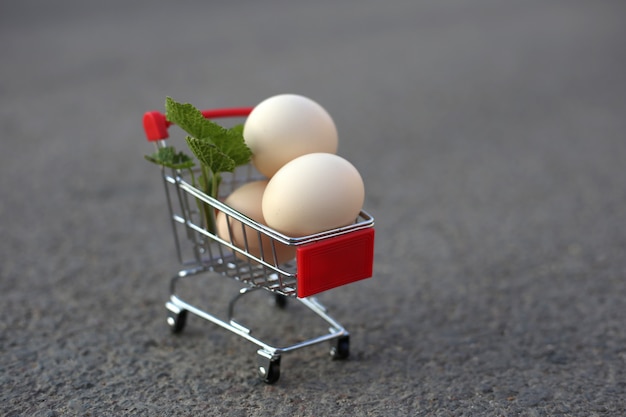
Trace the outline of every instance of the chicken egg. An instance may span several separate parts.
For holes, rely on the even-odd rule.
[[[216,218],[216,225],[218,236],[242,249],[247,248],[251,254],[260,258],[271,264],[274,264],[273,246],[275,248],[277,265],[283,263],[295,257],[295,248],[275,241],[273,245],[271,238],[258,232],[251,227],[231,217],[228,223],[226,214],[220,210]],[[262,198],[268,182],[267,180],[248,182],[234,190],[225,200],[225,204],[238,211],[253,220],[265,225],[262,210]],[[246,258],[241,254],[237,253],[237,257]],[[230,222],[230,232],[228,224]]]
[[[270,178],[286,163],[301,155],[319,152],[336,153],[338,146],[338,133],[334,122],[330,115],[321,105],[309,98],[295,94],[280,94],[268,98],[254,107],[244,123],[243,135],[246,143],[252,152],[252,163],[260,173]]]
[[[266,186],[262,201],[262,213],[267,225],[288,236],[297,237],[313,234],[354,223],[363,205],[365,194],[363,181],[358,171],[349,161],[335,154],[323,153],[312,153],[295,158],[279,169]]]

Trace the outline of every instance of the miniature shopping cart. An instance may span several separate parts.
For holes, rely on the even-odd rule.
[[[338,359],[349,357],[349,332],[328,314],[326,309],[313,295],[372,276],[374,245],[374,218],[362,210],[353,224],[321,233],[297,238],[284,235],[251,219],[223,203],[221,198],[213,198],[191,184],[188,171],[162,167],[162,173],[178,258],[183,267],[170,281],[170,297],[166,304],[168,314],[167,321],[173,333],[183,331],[188,313],[192,313],[217,325],[257,345],[258,375],[264,382],[273,383],[279,379],[281,354],[305,347],[329,341],[331,358]],[[275,346],[254,336],[251,330],[234,319],[234,304],[243,296],[255,290],[266,290],[273,294],[278,307],[284,308],[288,298],[296,299],[326,322],[329,327],[328,333],[286,346]],[[204,273],[219,274],[239,282],[239,289],[228,305],[227,318],[219,318],[179,295],[177,288],[179,281]],[[169,146],[166,140],[171,123],[158,110],[144,113],[143,124],[148,140],[156,144],[157,149]],[[221,212],[235,225],[242,228],[245,245],[234,245],[232,237],[224,238],[206,228],[206,213],[216,216]],[[220,190],[223,198],[240,185],[262,177],[249,165],[222,175]],[[230,117],[245,118],[252,109],[245,107],[201,111],[203,116],[210,119]],[[277,245],[293,246],[296,254],[293,260],[279,265],[276,250]],[[254,254],[247,250],[253,239],[257,241],[271,239],[271,247]]]

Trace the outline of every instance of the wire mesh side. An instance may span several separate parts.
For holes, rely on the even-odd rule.
[[[277,243],[261,231],[255,229],[254,221],[248,220],[252,226],[245,225],[232,217],[231,213],[223,213],[229,226],[227,236],[219,236],[215,230],[210,230],[208,224],[216,225],[217,214],[224,211],[198,190],[192,188],[185,180],[185,174],[179,171],[164,169],[163,175],[178,259],[182,265],[213,271],[243,282],[251,286],[262,287],[285,296],[296,296],[296,267],[295,260],[288,262],[280,262],[277,253]],[[222,179],[220,187],[221,194],[227,195],[242,184],[258,178],[258,174],[252,169],[246,166],[234,173],[225,175]],[[245,243],[236,244],[232,227],[242,227]],[[253,241],[266,241],[270,238],[271,246],[261,245],[260,253],[252,253],[251,248]],[[202,195],[202,199],[198,198],[198,194]]]

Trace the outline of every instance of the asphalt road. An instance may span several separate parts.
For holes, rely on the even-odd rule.
[[[626,414],[626,6],[623,1],[317,1],[313,2],[101,1],[3,2],[0,6],[0,359],[0,414],[8,416],[125,415],[166,416],[230,415],[235,416],[433,415],[440,416],[616,416]],[[332,114],[340,133],[339,153],[359,168],[366,185],[366,209],[377,219],[374,278],[320,294],[319,299],[351,333],[351,357],[346,361],[330,361],[326,346],[315,346],[284,355],[279,383],[267,386],[256,378],[256,346],[193,316],[182,335],[171,335],[164,321],[169,279],[178,269],[158,170],[142,158],[153,149],[145,140],[140,119],[146,110],[162,110],[166,95],[205,108],[252,105],[284,91],[313,97]],[[257,294],[241,314],[261,321],[267,333],[291,337],[314,327],[295,321],[303,310],[293,301],[284,313],[268,306],[265,294]],[[210,276],[197,287],[222,302],[231,281]]]

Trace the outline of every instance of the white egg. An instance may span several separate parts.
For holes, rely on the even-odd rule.
[[[265,189],[262,204],[262,212],[267,225],[289,236],[298,237],[325,231],[354,223],[363,205],[365,194],[363,181],[358,171],[349,161],[335,154],[323,153],[311,153],[299,157],[285,164],[271,179]]]
[[[253,153],[252,162],[259,172],[270,179],[283,165],[301,155],[318,152],[336,153],[338,146],[338,133],[334,122],[330,115],[321,105],[307,97],[295,94],[283,94],[270,97],[255,106],[245,121],[243,135],[246,143]]]
[[[272,264],[274,263],[274,248],[278,265],[295,257],[295,247],[282,244],[275,241],[272,245],[272,239],[266,235],[262,235],[254,229],[230,217],[230,229],[229,229],[226,215],[220,211],[217,216],[216,221],[218,236],[242,249],[247,248],[248,252]],[[225,201],[227,205],[255,221],[260,223],[265,224],[262,212],[262,198],[268,182],[264,181],[254,181],[243,185],[232,192]],[[245,258],[245,256],[238,253],[238,258]]]

